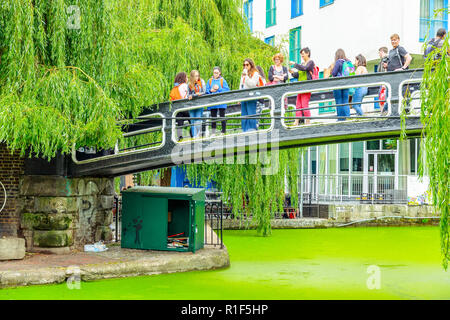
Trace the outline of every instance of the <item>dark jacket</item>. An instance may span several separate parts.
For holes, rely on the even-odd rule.
[[[268,76],[268,80],[271,82],[274,81],[274,66],[272,65],[269,70]],[[288,79],[288,71],[287,67],[283,66],[282,69],[284,75],[284,81],[281,82],[285,83]]]
[[[334,68],[332,72],[332,76],[335,77],[342,77],[342,67],[344,62],[349,60],[340,59],[336,61]]]
[[[313,60],[309,60],[307,64],[305,65],[296,64],[295,63],[294,68],[300,71],[305,71],[307,74],[307,80],[312,80],[312,74],[314,70],[315,66],[315,64]],[[296,72],[292,74],[294,78],[298,78],[299,76],[298,72]]]

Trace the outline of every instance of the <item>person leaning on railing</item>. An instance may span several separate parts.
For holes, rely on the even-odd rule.
[[[391,39],[391,43],[393,47],[389,52],[388,57],[388,62],[384,64],[388,72],[393,71],[400,71],[407,70],[412,60],[412,56],[407,52],[405,48],[399,45],[400,41],[400,36],[397,34],[393,34],[390,39]]]
[[[184,99],[189,99],[190,101],[193,97],[189,95],[188,78],[186,72],[181,72],[176,75],[174,82],[174,86],[170,93],[170,100],[173,101]],[[185,119],[176,119],[177,129],[177,136],[179,140],[182,140],[183,136],[181,127],[184,123]],[[189,112],[185,111],[177,113],[176,118],[190,118]],[[190,132],[192,135],[191,131]]]
[[[359,116],[363,116],[364,114],[363,109],[362,111],[361,103],[366,95],[368,94],[368,87],[359,87],[355,89],[355,93],[354,93],[352,102],[354,103],[358,103],[360,104],[355,104],[352,106],[353,108]],[[357,75],[368,74],[368,71],[366,67],[367,63],[366,62],[366,58],[361,54],[359,54],[355,59],[355,64],[354,64],[356,68],[355,74]]]
[[[205,81],[201,78],[198,70],[192,70],[190,74],[188,88],[189,86],[189,95],[193,97],[201,96],[206,93],[206,88]],[[202,119],[192,119],[190,123],[194,125],[191,127],[191,133],[193,138],[197,138],[201,131],[201,127]],[[197,109],[189,110],[189,116],[192,118],[199,118],[203,117],[203,108],[199,108]]]
[[[439,28],[436,34],[436,37],[430,40],[427,44],[427,46],[425,50],[424,56],[425,60],[433,51],[441,51],[444,43],[444,39],[447,33],[445,29],[443,28]],[[442,56],[440,52],[436,53],[438,54],[434,54],[433,59],[435,60],[439,60],[443,57]],[[450,56],[450,46],[448,49],[447,55]]]
[[[299,72],[295,72],[292,68],[290,71],[293,77],[300,80],[300,72],[304,72],[306,76],[306,80],[313,80],[314,78],[315,62],[310,58],[311,52],[309,48],[305,46],[300,52],[303,62],[302,64],[298,64],[294,62],[290,62],[293,66]],[[309,103],[311,96],[311,92],[298,94],[296,104],[296,109],[298,110],[296,113],[296,118],[294,122],[294,126],[298,126],[300,119],[297,117],[311,117],[311,113],[309,109]],[[305,124],[310,124],[310,119],[305,119]]]
[[[337,115],[339,117],[337,121],[346,121],[345,117],[350,117],[350,109],[349,105],[344,105],[349,102],[349,89],[338,89],[333,91],[334,96],[336,105],[341,105],[336,107]],[[345,62],[350,61],[346,57],[345,53],[343,49],[338,49],[335,54],[335,60],[333,69],[331,73],[332,77],[343,77],[343,67]]]
[[[230,91],[227,81],[223,78],[221,72],[221,68],[216,65],[213,69],[213,76],[207,81],[206,88],[206,94],[212,94]],[[207,108],[211,113],[211,118],[215,118],[219,115],[221,118],[225,118],[225,112],[227,107],[226,103],[221,105],[218,105]],[[215,135],[216,131],[217,123],[215,120],[212,120],[211,128],[212,130],[212,135]],[[222,120],[221,125],[222,126],[221,131],[222,135],[226,133],[226,120]]]
[[[379,53],[380,61],[376,70],[376,72],[387,72],[388,55],[389,49],[386,47],[381,47],[378,52]],[[384,99],[386,98],[380,99],[384,96],[385,97],[388,95],[387,89],[388,90],[386,86],[381,86],[378,93],[379,97],[379,100],[386,100]],[[387,103],[383,101],[378,104],[380,104],[380,108],[381,114],[382,116],[387,114],[388,110],[388,103]]]

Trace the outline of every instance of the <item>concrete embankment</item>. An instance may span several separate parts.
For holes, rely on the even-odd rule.
[[[75,252],[61,255],[47,254],[27,254],[24,260],[6,261],[0,261],[0,288],[31,285],[56,284],[74,280],[89,281],[111,278],[118,278],[191,271],[216,269],[228,267],[230,263],[228,252],[226,248],[221,249],[209,247],[199,250],[194,254],[190,252],[171,252],[125,249],[112,245],[108,251],[97,253]]]

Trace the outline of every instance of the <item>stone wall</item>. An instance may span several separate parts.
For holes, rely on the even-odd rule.
[[[378,217],[392,216],[413,217],[439,217],[439,214],[435,211],[434,207],[425,205],[421,206],[398,205],[388,204],[381,204],[377,205],[367,204],[357,204],[353,205],[329,205],[329,217],[336,221],[347,222],[364,219],[368,219]]]
[[[439,215],[432,206],[385,205],[356,204],[358,205],[329,205],[329,219],[308,218],[296,219],[273,219],[270,226],[274,229],[301,229],[324,228],[337,227],[345,225],[351,222],[359,221],[360,222],[348,226],[382,226],[439,225]],[[254,229],[258,226],[251,220],[244,220],[224,219],[222,223],[224,229]],[[370,221],[362,221],[366,219],[374,219]],[[422,219],[430,217],[432,219]]]
[[[20,156],[18,152],[11,153],[11,152],[4,144],[0,143],[0,221],[0,237],[14,237],[18,236],[19,222],[19,209],[17,203],[17,199],[19,195],[19,180],[24,171],[24,161]],[[5,190],[6,192],[6,199],[5,196]]]
[[[112,210],[114,203],[114,184],[112,179],[104,178],[84,178],[70,179],[58,176],[24,176],[21,180],[20,187],[21,205],[21,227],[25,238],[28,251],[41,251],[66,252],[70,249],[81,247],[85,244],[103,240],[108,241],[112,239],[112,233],[109,226],[113,221]]]

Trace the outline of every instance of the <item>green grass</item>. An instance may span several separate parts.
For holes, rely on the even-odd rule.
[[[230,254],[231,267],[221,270],[183,273],[98,281],[81,284],[81,290],[69,290],[65,284],[0,290],[0,299],[203,299],[450,299],[450,272],[444,272],[441,265],[439,235],[439,229],[435,227],[386,227],[377,228],[316,229],[312,230],[273,230],[273,236],[265,238],[257,236],[255,231],[225,231],[224,238]],[[369,290],[367,286],[368,277],[367,268],[372,265],[377,265],[380,269],[380,290]]]

